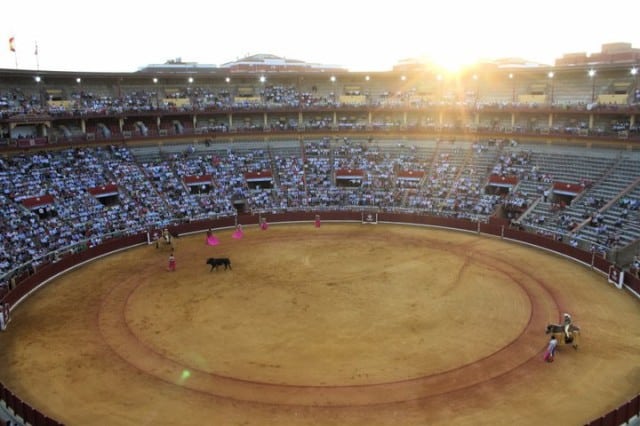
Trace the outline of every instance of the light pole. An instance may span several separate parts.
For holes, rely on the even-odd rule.
[[[44,107],[44,97],[43,90],[41,86],[42,78],[38,75],[39,76],[35,76],[34,79],[37,85],[37,90],[39,95],[40,105],[42,107]]]
[[[156,104],[156,109],[158,109],[160,108],[159,101],[159,96],[157,86],[158,82],[158,78],[154,76],[153,80],[152,80],[155,87],[154,89]]]
[[[78,84],[79,90],[80,98],[82,98],[82,94],[83,90],[82,89],[82,79],[79,77],[76,78],[76,83]]]
[[[77,99],[78,108],[82,108],[83,106],[83,98],[82,83],[82,79],[79,77],[76,78],[76,82],[78,85],[78,101]]]
[[[511,81],[511,86],[512,92],[511,101],[513,105],[515,102],[515,77],[513,73],[509,73],[508,77]]]
[[[592,104],[595,100],[595,80],[596,72],[594,69],[590,69],[588,72],[588,74],[592,81],[592,87],[591,102]]]
[[[638,89],[638,68],[635,66],[631,68],[630,73],[633,76],[634,80],[632,95],[632,100],[634,104],[638,102],[640,99],[640,93]]]
[[[333,74],[330,78],[330,80],[332,84],[332,93],[331,93],[333,100],[334,106],[337,105],[337,100],[338,98],[336,94],[336,78]]]
[[[366,89],[365,96],[366,104],[368,105],[370,104],[370,100],[372,99],[370,91],[370,76],[368,75],[365,76],[366,85]]]
[[[553,106],[554,100],[554,83],[553,79],[554,77],[554,73],[553,71],[549,71],[548,73],[548,77],[550,82],[550,105]]]
[[[232,99],[231,88],[230,89],[231,78],[227,76],[225,79],[226,86],[225,105],[227,105],[231,103]]]

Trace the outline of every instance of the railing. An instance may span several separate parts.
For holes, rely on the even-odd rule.
[[[558,129],[494,128],[484,127],[473,128],[469,127],[443,125],[439,126],[414,126],[409,124],[398,126],[387,126],[379,127],[368,124],[364,126],[347,129],[337,126],[331,126],[315,128],[305,127],[286,129],[277,129],[261,128],[257,129],[231,128],[227,130],[218,130],[185,128],[183,132],[177,133],[172,130],[162,129],[158,131],[150,131],[147,135],[135,134],[125,137],[121,132],[113,133],[109,136],[75,136],[67,137],[59,136],[43,137],[0,139],[0,148],[9,149],[25,149],[64,145],[78,145],[97,142],[108,143],[140,141],[160,138],[170,140],[191,137],[203,139],[219,136],[252,136],[280,134],[285,134],[299,136],[330,133],[351,134],[362,134],[369,137],[371,132],[380,133],[388,133],[392,132],[407,135],[415,135],[420,134],[440,136],[475,136],[480,137],[527,138],[551,137],[590,141],[614,141],[620,139],[618,132],[589,132],[585,134],[578,134]],[[640,133],[629,133],[625,139],[631,141],[640,140]]]
[[[20,418],[25,424],[29,424],[33,426],[62,426],[63,424],[47,416],[29,405],[14,394],[1,383],[0,384],[0,400],[4,401],[7,407],[10,408],[14,416]]]
[[[619,426],[628,422],[635,417],[637,419],[640,415],[640,394],[603,416],[596,419],[585,425],[586,426]]]
[[[537,246],[574,259],[607,275],[611,263],[601,256],[563,243],[554,238],[535,234],[506,226],[502,221],[486,222],[440,216],[419,215],[409,211],[403,212],[378,212],[378,221],[382,222],[442,227],[481,234],[491,235]],[[125,235],[107,240],[102,244],[79,252],[73,252],[55,262],[43,265],[19,283],[1,299],[1,304],[7,303],[13,308],[52,277],[86,261],[126,248],[147,243],[149,237],[147,232],[139,232],[131,235]],[[175,224],[169,228],[173,235],[200,232],[210,229],[233,227],[238,223],[245,225],[259,224],[264,217],[271,223],[284,222],[313,222],[317,214],[321,215],[323,221],[344,221],[361,222],[363,210],[319,210],[291,212],[258,212],[251,214]],[[0,383],[0,397],[15,415],[34,426],[54,426],[62,424],[46,416],[20,399]],[[637,395],[614,410],[591,422],[586,426],[617,426],[640,414],[640,396]],[[640,279],[625,273],[625,285],[640,298]]]

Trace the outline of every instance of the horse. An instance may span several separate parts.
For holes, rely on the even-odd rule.
[[[211,265],[211,267],[210,272],[217,268],[219,266],[224,266],[225,271],[226,269],[232,269],[230,259],[228,258],[209,258],[206,262],[206,264]]]
[[[173,243],[173,237],[171,233],[166,229],[165,229],[162,234],[161,236],[157,237],[155,244],[156,248],[157,249],[161,247],[161,246],[168,247],[172,249],[174,248]]]
[[[576,350],[578,349],[578,345],[580,338],[580,328],[572,323],[569,327],[569,334],[570,338],[568,340],[566,337],[564,326],[560,324],[548,324],[546,328],[545,334],[552,334],[555,336],[559,343],[570,344]]]

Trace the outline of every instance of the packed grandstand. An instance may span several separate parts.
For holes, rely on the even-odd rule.
[[[581,63],[579,57],[551,68],[499,63],[481,64],[454,77],[428,67],[404,64],[389,72],[353,73],[341,69],[287,68],[286,61],[276,66],[272,55],[260,55],[210,70],[173,62],[170,67],[149,67],[129,74],[48,72],[3,69],[0,91],[0,146],[5,152],[0,162],[3,248],[0,263],[1,284],[8,285],[16,275],[69,252],[98,244],[106,238],[183,221],[265,211],[341,209],[372,209],[464,218],[480,222],[499,217],[514,225],[605,256],[624,267],[637,269],[634,258],[639,246],[640,156],[638,152],[640,101],[637,67],[614,53],[630,46],[624,44],[604,45],[602,63]],[[625,58],[637,59],[637,49],[628,49]]]
[[[522,67],[517,65],[481,64],[454,77],[432,68],[403,66],[388,72],[354,73],[339,69],[300,68],[290,69],[254,65],[207,70],[189,66],[145,69],[132,73],[79,73],[0,69],[0,196],[1,220],[0,283],[6,292],[41,265],[101,244],[106,240],[193,221],[252,214],[300,211],[315,212],[342,210],[406,213],[463,219],[479,223],[497,221],[595,254],[637,275],[640,265],[640,93],[634,51],[633,60],[561,64],[554,67]]]

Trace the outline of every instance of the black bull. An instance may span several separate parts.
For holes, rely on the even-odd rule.
[[[231,267],[231,263],[229,258],[209,258],[206,262],[206,264],[211,265],[211,267],[210,272],[217,268],[219,266],[224,266],[224,269],[232,269]]]

